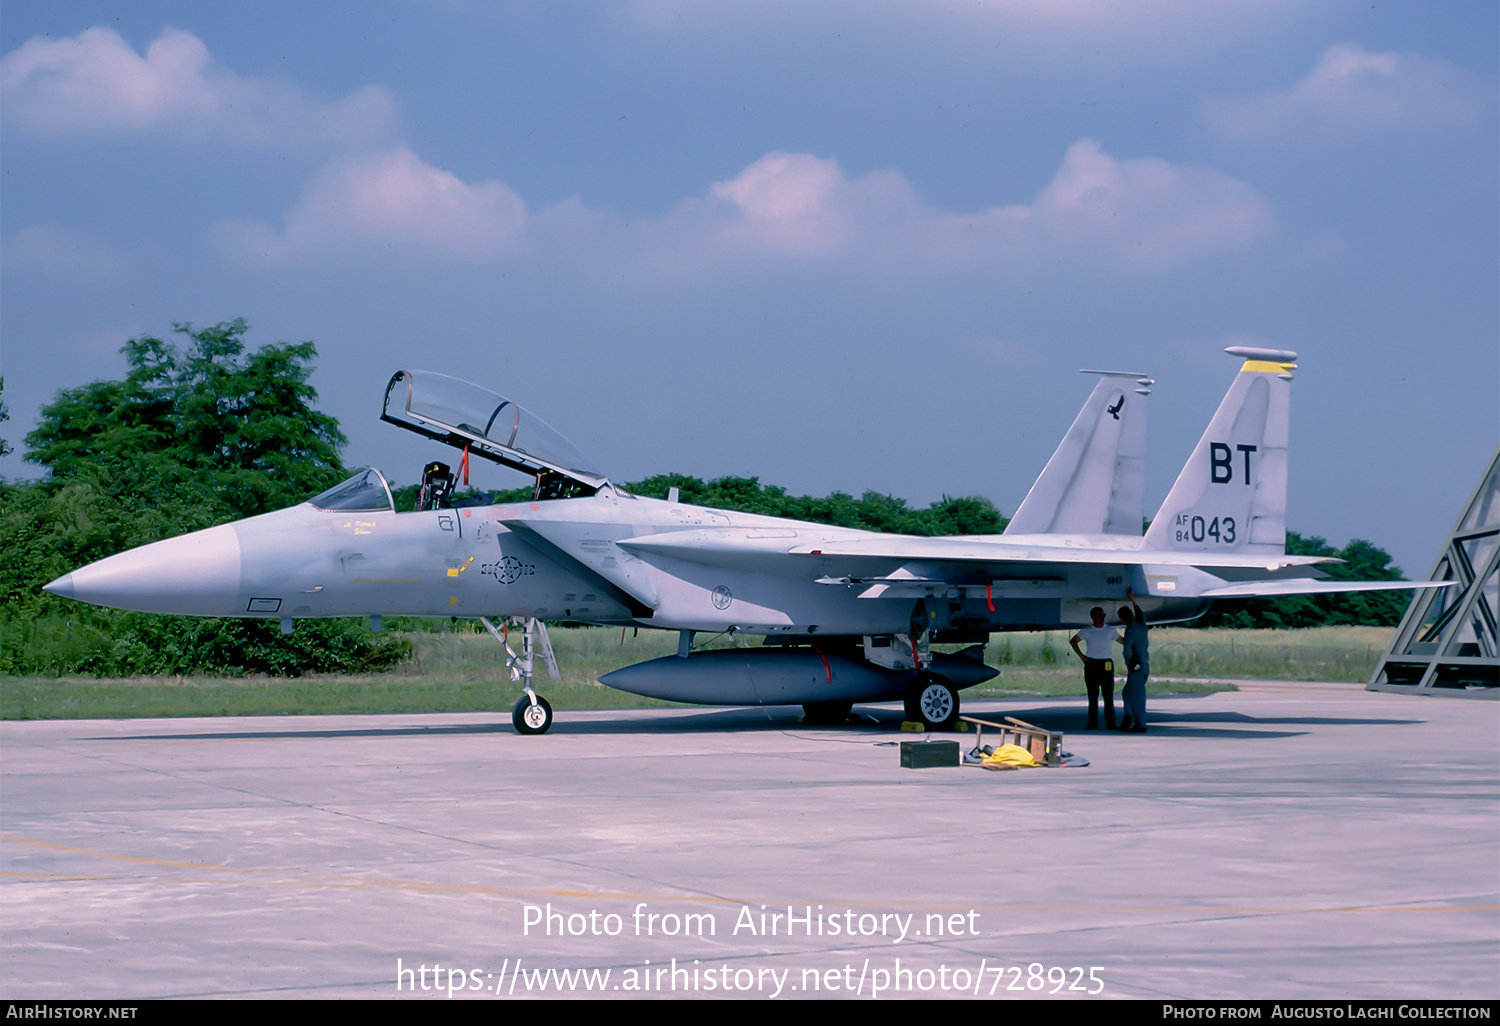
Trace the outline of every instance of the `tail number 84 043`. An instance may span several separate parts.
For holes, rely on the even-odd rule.
[[[1210,541],[1214,543],[1230,545],[1234,544],[1237,536],[1235,520],[1230,517],[1219,517],[1207,518],[1197,515],[1177,514],[1174,524],[1175,538],[1178,542],[1199,542]]]

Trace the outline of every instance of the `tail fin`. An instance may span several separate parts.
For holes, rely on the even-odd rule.
[[[1131,372],[1084,370],[1101,377],[1057,449],[1006,528],[1006,535],[1059,533],[1140,535],[1143,514],[1146,401],[1153,379]]]
[[[1284,552],[1290,393],[1295,352],[1233,346],[1225,351],[1246,360],[1145,535],[1145,547],[1174,551],[1259,554]]]

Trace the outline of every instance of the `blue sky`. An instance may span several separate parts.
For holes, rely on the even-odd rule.
[[[753,475],[803,493],[872,488],[925,504],[944,494],[983,494],[1013,512],[1092,385],[1078,367],[1134,368],[1152,374],[1147,509],[1161,500],[1235,371],[1228,344],[1297,350],[1289,525],[1339,544],[1363,536],[1390,550],[1409,573],[1424,574],[1500,434],[1500,164],[1496,5],[1188,0],[1000,2],[515,3],[401,2],[338,4],[7,3],[0,33],[0,357],[14,445],[58,389],[124,371],[118,348],[129,337],[245,316],[253,343],[315,339],[321,352],[314,384],[351,439],[347,459],[411,482],[429,451],[376,419],[384,382],[401,366],[446,371],[512,395],[552,423],[617,480],[664,472]],[[7,477],[35,475],[17,452],[0,464]]]

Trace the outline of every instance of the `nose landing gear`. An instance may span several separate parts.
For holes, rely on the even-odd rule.
[[[506,636],[487,618],[479,617],[480,621],[492,635],[504,646],[507,653],[506,662],[512,681],[521,683],[525,693],[512,709],[512,723],[519,734],[528,735],[545,733],[553,723],[553,713],[550,704],[533,690],[532,685],[535,654],[539,651],[545,661],[552,681],[561,679],[555,657],[544,623],[535,618],[506,620],[506,627],[515,624],[523,629],[522,653],[518,654],[509,646]]]
[[[527,693],[515,705],[512,715],[513,725],[519,734],[544,734],[551,726],[553,719],[553,713],[549,703],[528,688]]]

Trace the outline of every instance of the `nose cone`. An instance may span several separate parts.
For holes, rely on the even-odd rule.
[[[232,615],[243,611],[238,601],[241,582],[241,553],[239,537],[232,525],[224,525],[132,549],[96,562],[61,577],[45,586],[47,592],[97,605],[136,611],[196,615]]]

